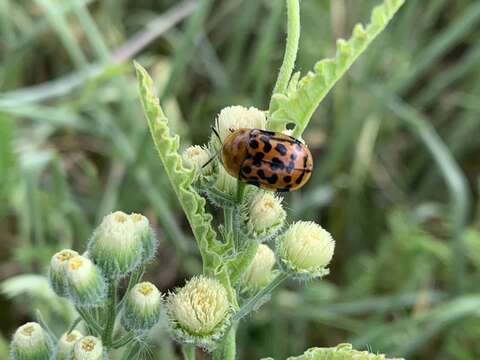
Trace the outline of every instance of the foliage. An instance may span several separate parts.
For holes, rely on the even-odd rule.
[[[478,142],[478,112],[480,47],[474,40],[479,37],[480,4],[469,0],[411,1],[405,3],[384,33],[376,39],[323,100],[303,135],[315,158],[314,176],[303,190],[285,197],[289,220],[306,219],[322,223],[338,241],[330,277],[300,287],[290,280],[273,294],[269,304],[246,318],[238,330],[239,358],[286,358],[315,346],[333,346],[342,341],[353,343],[356,349],[416,359],[444,358],[464,360],[478,358],[475,323],[478,319],[479,261]],[[172,132],[181,135],[181,147],[207,140],[214,117],[225,105],[240,104],[266,109],[282,58],[285,7],[275,7],[268,1],[219,1],[206,4],[208,15],[196,11],[195,1],[153,1],[131,2],[83,0],[75,2],[5,0],[0,2],[0,229],[0,279],[44,273],[52,253],[66,247],[83,249],[95,225],[104,215],[116,209],[146,213],[163,244],[146,277],[164,291],[184,284],[184,278],[201,271],[190,228],[183,218],[178,201],[148,137],[129,60],[134,56],[149,69]],[[347,38],[358,21],[366,22],[378,0],[301,1],[301,36],[294,70],[313,69],[319,58],[335,54],[334,39]],[[70,314],[33,290],[15,295],[0,294],[1,325],[0,358],[16,327],[35,317],[34,309],[39,307],[46,322],[60,335]],[[148,352],[161,359],[176,359],[175,348],[161,327],[150,334]],[[222,214],[206,205],[217,220]],[[166,83],[175,84],[163,96]],[[6,148],[10,166],[3,163]]]

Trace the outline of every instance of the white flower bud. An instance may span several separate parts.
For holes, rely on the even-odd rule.
[[[60,338],[58,342],[56,354],[55,360],[70,360],[71,356],[74,346],[77,341],[83,337],[82,333],[76,330],[74,330],[69,333],[64,333]]]
[[[98,306],[104,301],[106,294],[106,285],[103,277],[99,269],[93,264],[91,260],[85,257],[78,255],[69,260],[66,267],[66,279],[68,283],[69,295],[73,302],[77,305],[88,307],[89,306]]]
[[[63,297],[68,297],[68,291],[67,284],[65,276],[65,271],[67,262],[73,257],[78,255],[77,252],[69,249],[65,249],[59,252],[58,252],[52,256],[49,268],[48,274],[51,286],[54,291],[58,296]]]
[[[149,221],[144,215],[132,213],[130,216],[135,227],[135,231],[136,235],[144,248],[142,252],[143,256],[142,263],[148,263],[155,257],[158,246],[158,241],[153,230],[149,225]]]
[[[286,217],[286,213],[281,204],[282,203],[282,199],[272,193],[260,191],[253,195],[249,202],[247,226],[249,231],[253,237],[260,241],[265,241],[273,237],[283,227]]]
[[[158,289],[151,282],[143,282],[135,285],[129,293],[122,313],[121,322],[123,326],[126,330],[139,332],[146,331],[153,327],[159,320],[161,304],[161,295]]]
[[[277,254],[280,259],[280,263],[284,270],[292,273],[299,277],[310,278],[323,276],[329,273],[326,267],[330,262],[333,256],[335,243],[329,232],[324,229],[319,225],[313,222],[298,221],[291,226],[280,239],[277,245]]]
[[[219,166],[218,169],[217,179],[216,180],[214,186],[219,192],[232,196],[236,194],[237,188],[237,179],[233,177],[227,173],[223,166]],[[220,200],[218,206],[225,206]]]
[[[37,322],[29,322],[19,327],[14,334],[11,346],[11,359],[16,360],[49,360],[53,353],[53,346],[50,338],[43,328]]]
[[[166,304],[170,328],[175,338],[180,342],[192,344],[209,349],[214,349],[216,341],[220,339],[229,325],[229,318],[231,306],[228,300],[227,293],[222,284],[215,279],[202,276],[198,276],[191,279],[184,287],[179,289],[175,294],[170,294]]]
[[[182,157],[184,165],[188,168],[193,170],[197,175],[201,174],[205,176],[211,175],[214,169],[212,161],[207,166],[203,167],[212,159],[212,154],[204,147],[198,145],[194,145],[189,147],[183,152]]]
[[[274,273],[272,269],[275,264],[275,257],[274,253],[268,246],[264,244],[260,244],[258,248],[255,256],[252,262],[247,270],[245,274],[244,282],[247,289],[258,290],[266,286],[273,278]]]
[[[104,359],[104,355],[103,346],[101,340],[93,336],[86,336],[76,342],[74,346],[73,353],[73,360],[97,360]]]
[[[110,277],[120,278],[126,276],[138,266],[142,259],[142,243],[136,235],[136,227],[130,216],[120,211],[118,211],[104,217],[102,222],[95,231],[88,245],[89,257],[102,269],[104,273]]]
[[[242,106],[230,106],[221,110],[218,116],[218,130],[222,143],[231,132],[231,130],[235,130],[241,128],[250,128],[265,129],[266,123],[266,118],[264,112],[254,107],[247,108]]]

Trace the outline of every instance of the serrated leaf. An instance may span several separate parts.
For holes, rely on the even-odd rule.
[[[310,72],[299,81],[295,91],[291,90],[297,80],[293,76],[287,94],[274,94],[272,98],[272,105],[270,109],[270,119],[268,125],[269,130],[278,131],[284,131],[288,123],[295,123],[296,125],[293,135],[299,138],[308,124],[312,115],[320,103],[334,85],[352,65],[355,61],[367,48],[371,43],[385,28],[394,15],[403,4],[405,0],[384,0],[383,4],[378,6],[373,9],[370,22],[366,28],[359,24],[355,26],[352,37],[347,41],[341,39],[337,41],[337,49],[335,58],[321,60],[314,65],[314,72]]]
[[[373,354],[366,351],[360,351],[354,350],[350,344],[340,344],[335,347],[327,348],[311,348],[307,350],[304,354],[299,356],[290,357],[286,360],[388,360],[387,356],[380,354]]]
[[[186,216],[198,245],[203,261],[204,267],[218,272],[218,268],[222,263],[217,251],[220,245],[217,241],[217,236],[211,225],[213,216],[205,211],[205,199],[198,194],[192,186],[194,178],[192,171],[184,167],[182,161],[181,157],[178,153],[179,143],[180,140],[178,135],[171,135],[167,119],[163,112],[158,99],[153,92],[153,83],[151,78],[143,67],[137,63],[135,63],[140,96],[144,111],[153,140],[163,166],[175,193]]]

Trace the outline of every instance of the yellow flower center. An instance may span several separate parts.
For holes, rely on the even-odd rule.
[[[71,333],[72,334],[68,334],[65,339],[66,339],[67,342],[71,343],[77,340],[77,336],[75,334]]]
[[[75,255],[72,252],[68,251],[62,251],[56,255],[57,259],[61,262],[65,262],[72,258]]]
[[[32,336],[32,335],[35,330],[34,326],[30,325],[26,326],[21,330],[22,335],[28,336]]]
[[[83,265],[83,261],[79,258],[72,260],[69,262],[69,266],[70,270],[78,270]]]
[[[84,341],[83,339],[81,346],[83,351],[84,350],[86,352],[90,352],[94,350],[96,344],[94,340],[90,339],[85,339]]]
[[[149,284],[143,283],[145,284],[140,284],[137,291],[142,294],[142,295],[147,296],[152,293],[153,289],[151,285]]]

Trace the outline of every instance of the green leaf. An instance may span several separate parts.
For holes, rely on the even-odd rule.
[[[366,351],[358,351],[353,349],[351,344],[345,344],[340,344],[335,347],[327,348],[311,348],[306,351],[303,355],[292,357],[290,357],[286,360],[355,360],[388,360],[387,356],[380,354],[373,354]]]
[[[178,153],[179,143],[179,139],[178,135],[171,135],[167,119],[162,110],[158,99],[153,93],[152,80],[144,68],[136,62],[135,65],[141,101],[154,143],[171,184],[190,225],[198,245],[203,261],[204,269],[211,269],[216,271],[222,262],[218,254],[220,245],[217,239],[216,233],[213,229],[211,224],[212,220],[211,214],[207,213],[205,209],[205,199],[200,196],[194,189],[192,185],[194,177],[192,171],[187,169],[183,166],[181,157]]]
[[[394,15],[404,2],[404,0],[384,0],[383,4],[374,8],[372,14],[370,23],[365,29],[360,23],[355,26],[352,37],[347,41],[340,38],[337,42],[337,52],[334,58],[321,60],[314,65],[314,72],[310,72],[299,81],[295,91],[290,91],[286,94],[273,94],[270,110],[270,120],[267,128],[274,131],[283,131],[288,123],[296,123],[293,136],[298,137],[302,134],[309,122],[312,115],[322,100],[336,83],[367,48],[370,44],[385,28]],[[289,84],[289,89],[293,88]]]

